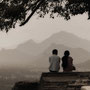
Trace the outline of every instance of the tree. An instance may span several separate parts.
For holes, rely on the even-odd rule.
[[[0,3],[0,28],[1,30],[5,30],[7,33],[10,28],[15,28],[16,23],[20,23],[20,26],[22,26],[26,24],[34,14],[35,13],[36,13],[40,16],[38,17],[43,17],[47,14],[49,14],[51,18],[54,18],[54,14],[58,15],[56,16],[61,16],[65,18],[67,20],[69,20],[72,15],[74,15],[74,16],[79,14],[88,13],[88,19],[90,19],[90,0],[1,0]]]

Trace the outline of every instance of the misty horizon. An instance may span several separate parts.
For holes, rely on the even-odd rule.
[[[15,29],[11,29],[7,34],[4,32],[0,32],[0,48],[11,49],[15,48],[19,45],[32,39],[33,41],[37,42],[41,42],[53,35],[53,34],[58,33],[61,31],[63,31],[71,33],[76,35],[80,37],[81,38],[88,40],[90,40],[90,34],[89,36],[90,29],[89,20],[87,20],[87,15],[85,14],[81,15],[79,15],[75,17],[72,16],[72,17],[73,18],[68,21],[66,21],[62,18],[57,18],[57,17],[54,19],[50,19],[48,15],[44,16],[46,17],[42,19],[43,18],[39,18],[38,20],[38,16],[33,16],[31,20],[24,26],[22,27],[18,27],[18,25]]]
[[[39,44],[45,42],[43,41],[49,40],[47,39],[59,33],[65,34],[66,32],[66,34],[70,34],[74,36],[83,40],[87,40],[85,41],[90,42],[90,40],[86,39],[82,37],[78,37],[80,36],[73,34],[75,33],[71,33],[67,31],[61,31],[56,33],[55,33],[43,40],[38,42],[39,41],[32,40],[34,39],[25,40],[27,41],[20,43],[22,44],[16,45],[8,46],[5,48],[1,48],[0,50],[4,50],[15,49],[19,47],[19,46],[25,44],[23,43],[28,43],[29,41],[33,43]]]
[[[15,67],[20,68],[40,68],[38,69],[42,68],[42,71],[45,67],[48,71],[49,63],[48,59],[51,54],[51,52],[54,48],[58,49],[59,53],[58,55],[61,57],[62,57],[65,50],[70,50],[71,54],[71,55],[74,59],[74,63],[75,65],[83,63],[82,64],[80,68],[84,68],[83,67],[84,62],[88,64],[89,64],[90,60],[90,41],[83,39],[71,33],[65,32],[66,31],[62,31],[58,33],[56,33],[54,34],[47,39],[42,42],[38,43],[37,43],[32,40],[30,40],[24,43],[19,45],[19,46],[14,49],[2,49],[0,52],[0,67],[3,68],[17,68]],[[90,67],[86,68],[89,69],[90,69]],[[89,65],[84,66],[86,67]],[[43,64],[40,64],[41,63]]]

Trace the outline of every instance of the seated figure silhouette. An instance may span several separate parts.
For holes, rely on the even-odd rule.
[[[56,49],[55,48],[52,52],[52,56],[49,57],[49,64],[50,62],[49,71],[52,72],[59,72],[60,66],[60,57],[58,55],[58,50]]]
[[[64,53],[64,56],[62,58],[62,63],[63,71],[66,72],[71,72],[76,69],[75,68],[73,65],[73,58],[69,56],[70,54],[70,53],[67,49]]]

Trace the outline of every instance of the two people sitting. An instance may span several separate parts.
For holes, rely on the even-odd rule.
[[[75,68],[73,65],[73,59],[70,55],[70,53],[67,49],[64,53],[64,56],[62,58],[62,64],[63,72],[71,72],[76,69]],[[52,52],[52,56],[49,57],[50,66],[49,69],[50,72],[59,72],[60,68],[60,57],[58,55],[58,50],[56,49],[55,48]]]

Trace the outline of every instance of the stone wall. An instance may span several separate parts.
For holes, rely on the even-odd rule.
[[[90,84],[90,72],[70,72],[64,73],[66,72],[62,73],[64,72],[60,73],[42,73],[40,80],[40,82],[33,82],[35,83],[26,82],[24,81],[15,83],[14,88],[13,86],[12,90],[80,90],[82,86],[89,86]]]
[[[81,86],[85,86],[90,85],[90,72],[70,72],[64,73],[66,72],[62,73],[64,72],[60,73],[42,73],[40,81],[40,85],[39,90],[80,90]]]

